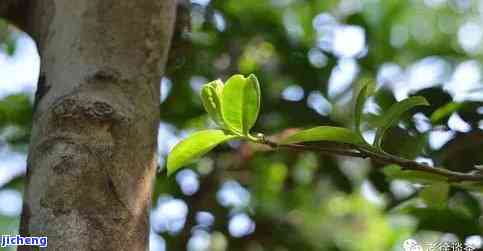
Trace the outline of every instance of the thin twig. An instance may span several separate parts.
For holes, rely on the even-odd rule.
[[[439,175],[445,177],[450,182],[475,181],[483,182],[483,175],[478,173],[465,173],[453,171],[440,167],[432,167],[426,164],[403,158],[384,152],[378,152],[366,147],[351,145],[346,145],[342,148],[332,147],[327,147],[314,145],[298,144],[279,144],[266,138],[258,143],[260,143],[275,148],[285,148],[297,150],[306,150],[317,151],[321,153],[341,155],[342,156],[346,156],[362,158],[370,158],[375,161],[382,164],[395,164],[401,167],[402,171],[419,171]]]

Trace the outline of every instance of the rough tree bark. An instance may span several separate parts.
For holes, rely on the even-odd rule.
[[[27,28],[38,44],[42,60],[41,80],[38,87],[28,161],[27,181],[20,230],[22,236],[49,236],[48,250],[146,250],[149,236],[148,214],[150,206],[151,190],[157,164],[156,145],[159,116],[160,76],[166,60],[175,18],[175,0],[44,0],[30,1]],[[23,247],[18,250],[34,250],[27,247]]]

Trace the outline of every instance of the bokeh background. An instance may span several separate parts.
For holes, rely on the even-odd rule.
[[[383,147],[389,152],[420,161],[464,172],[483,162],[483,85],[482,81],[483,39],[483,0],[243,0],[191,0],[191,31],[185,30],[178,34],[177,52],[161,82],[161,123],[159,127],[159,172],[153,197],[151,251],[177,250],[200,251],[287,251],[291,250],[354,251],[403,250],[403,241],[411,238],[423,243],[449,241],[469,244],[481,248],[483,244],[482,192],[454,187],[449,189],[447,198],[436,199],[421,192],[423,185],[406,179],[386,176],[378,170],[379,165],[368,160],[323,155],[314,152],[266,151],[251,144],[237,142],[222,146],[168,179],[164,169],[166,155],[179,140],[197,129],[213,126],[204,112],[198,95],[203,83],[219,78],[223,80],[236,73],[258,75],[262,90],[262,109],[255,131],[271,135],[280,135],[291,129],[322,125],[352,126],[352,93],[362,81],[373,81],[377,86],[377,94],[366,103],[364,136],[370,141],[374,135],[373,121],[393,103],[412,95],[423,95],[433,105],[423,109],[416,109],[390,131]],[[2,20],[0,28],[0,234],[16,234],[20,215],[33,103],[39,69],[39,57],[34,43],[28,36]]]

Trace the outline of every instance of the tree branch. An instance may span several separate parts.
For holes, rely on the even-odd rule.
[[[333,145],[329,147],[317,145],[295,144],[286,144],[282,145],[268,139],[264,138],[260,143],[276,149],[281,147],[296,150],[304,150],[317,151],[321,153],[362,158],[370,158],[375,161],[382,164],[395,164],[401,167],[403,171],[419,171],[434,174],[445,177],[448,182],[477,181],[483,181],[483,175],[478,173],[465,173],[452,171],[441,167],[432,167],[426,164],[407,159],[384,152],[377,152],[366,147],[345,144]]]

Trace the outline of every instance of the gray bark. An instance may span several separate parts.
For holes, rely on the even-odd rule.
[[[31,2],[28,29],[38,43],[42,61],[42,75],[37,93],[31,140],[29,151],[27,181],[20,230],[23,236],[49,236],[48,250],[146,250],[149,236],[148,214],[150,207],[151,192],[157,165],[156,151],[159,116],[160,76],[165,64],[172,34],[175,17],[175,0],[44,0]],[[34,250],[27,247],[23,247],[18,250]]]

